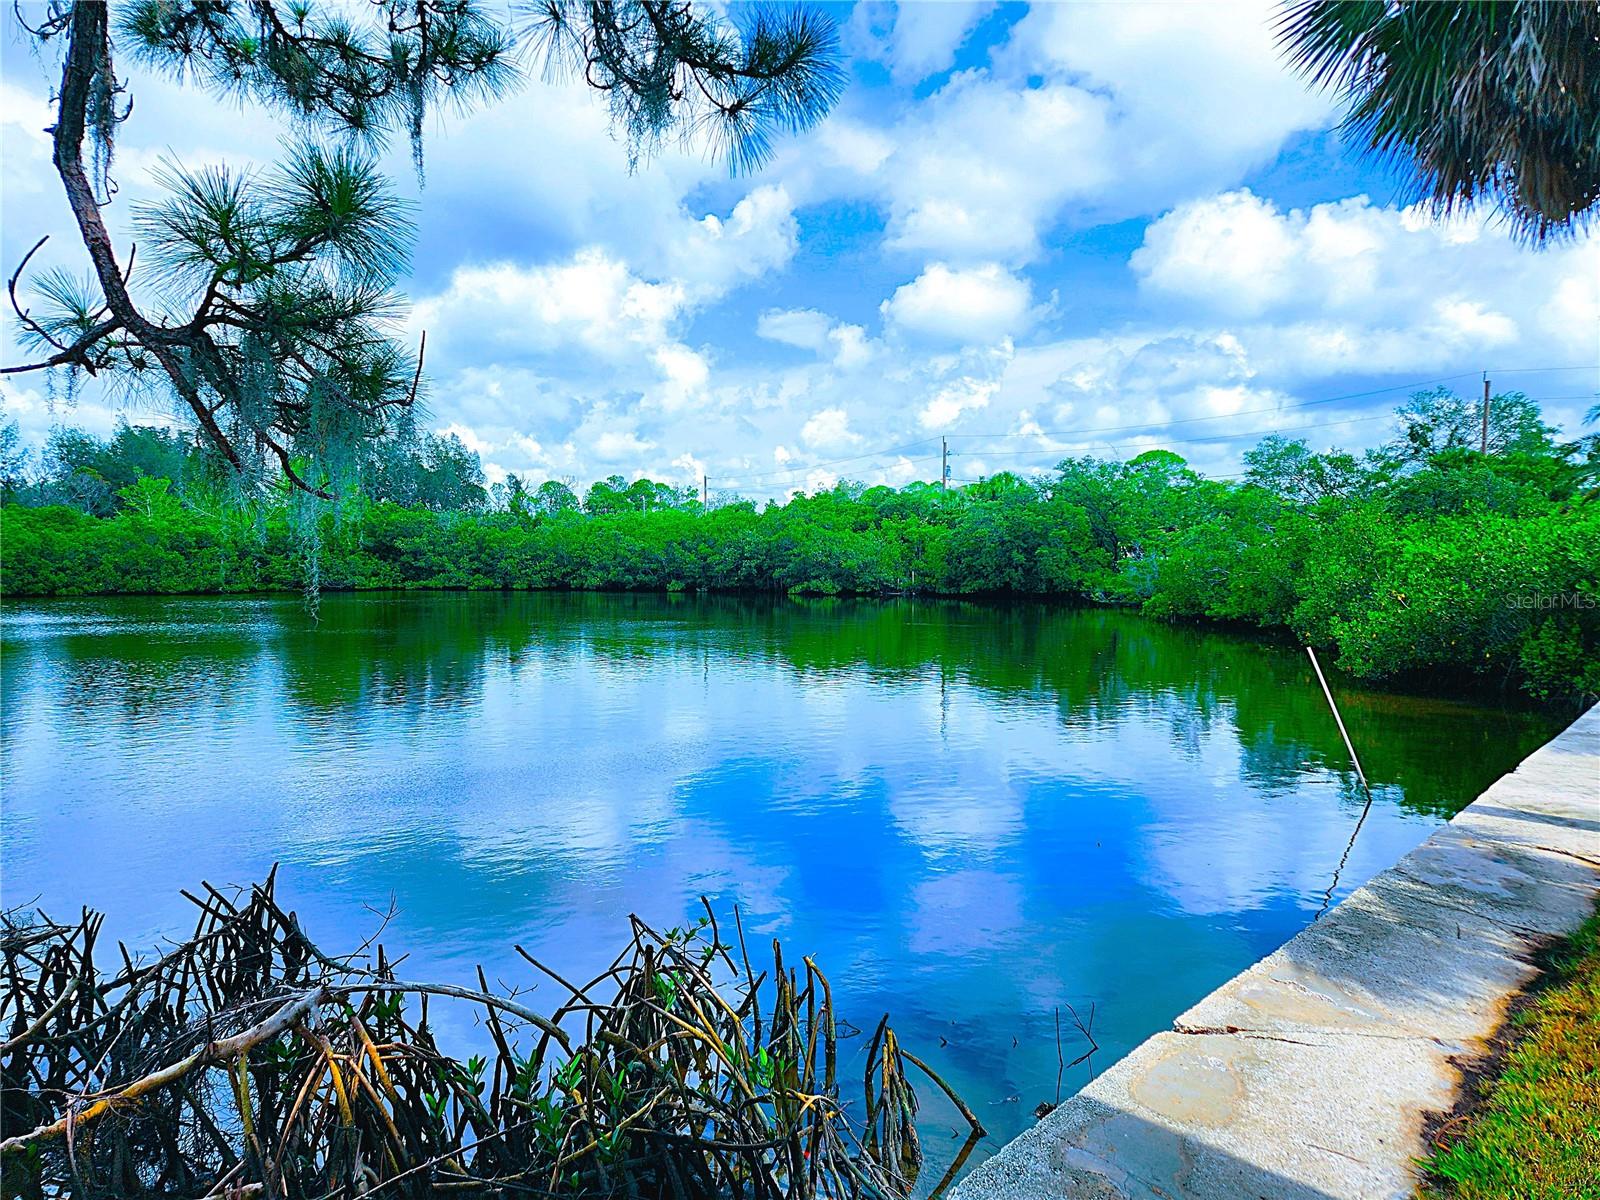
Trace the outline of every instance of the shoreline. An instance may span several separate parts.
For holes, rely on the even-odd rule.
[[[1258,625],[1242,620],[1148,613],[1137,604],[1057,594],[953,593],[920,590],[888,594],[860,592],[818,594],[779,590],[531,587],[451,587],[447,586],[323,587],[318,598],[374,598],[392,600],[453,596],[597,597],[656,600],[670,603],[714,601],[792,603],[802,608],[816,608],[833,603],[938,603],[994,610],[1031,607],[1125,614],[1166,626],[1201,633],[1243,638],[1300,652],[1305,644],[1286,627]],[[1563,696],[1537,697],[1507,682],[1462,672],[1404,673],[1381,676],[1356,675],[1337,665],[1337,646],[1317,646],[1325,654],[1324,665],[1348,686],[1415,699],[1455,702],[1510,711],[1572,717],[1582,712],[1594,698]],[[17,607],[107,601],[282,601],[305,597],[304,590],[281,588],[222,591],[18,593],[0,591],[0,614]]]
[[[1324,918],[1195,1005],[989,1159],[956,1187],[953,1200],[1013,1200],[1044,1195],[1112,1200],[1178,1196],[1206,1200],[1255,1194],[1290,1200],[1410,1197],[1420,1180],[1413,1161],[1425,1155],[1427,1121],[1455,1106],[1464,1066],[1490,1044],[1515,999],[1537,975],[1536,952],[1548,939],[1573,931],[1592,911],[1600,883],[1600,711],[1595,706],[1494,784],[1419,847],[1329,911]]]

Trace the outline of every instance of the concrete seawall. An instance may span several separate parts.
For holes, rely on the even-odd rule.
[[[1535,975],[1529,957],[1543,941],[1576,928],[1600,894],[1600,707],[1596,707],[1506,775],[1429,839],[1278,950],[1209,995],[975,1170],[954,1192],[953,1200],[1205,1198],[1209,1200],[1369,1200],[1410,1197],[1418,1179],[1412,1161],[1428,1152],[1422,1134],[1427,1114],[1450,1109],[1462,1076],[1459,1063],[1480,1053],[1503,1019],[1508,1001]]]

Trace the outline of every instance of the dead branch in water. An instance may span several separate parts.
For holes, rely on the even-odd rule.
[[[339,1200],[361,1196],[542,1196],[892,1198],[908,1195],[921,1164],[907,1061],[949,1090],[880,1023],[864,1070],[864,1111],[850,1114],[838,1088],[836,1022],[829,982],[808,958],[788,969],[775,941],[771,972],[753,973],[741,928],[738,963],[709,912],[689,929],[658,932],[634,917],[624,950],[599,977],[576,987],[524,952],[567,996],[549,1015],[491,991],[480,969],[476,988],[398,979],[385,949],[341,960],[320,951],[278,904],[273,877],[237,897],[207,886],[193,935],[148,964],[121,948],[109,973],[96,958],[101,918],[87,910],[74,926],[10,915],[0,924],[3,1132],[4,1197],[151,1197]],[[429,1024],[430,1004],[464,1004],[484,1029],[484,1053],[463,1060],[440,1051]]]

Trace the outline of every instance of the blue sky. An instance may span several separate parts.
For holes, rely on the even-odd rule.
[[[1592,239],[1531,251],[1479,216],[1438,223],[1410,207],[1406,181],[1354,152],[1334,130],[1337,112],[1282,68],[1263,5],[1144,4],[1026,6],[952,2],[834,7],[851,82],[835,113],[810,134],[786,141],[761,173],[735,179],[693,149],[669,145],[631,175],[602,101],[576,84],[530,82],[492,110],[430,122],[426,187],[418,189],[402,146],[391,157],[397,183],[419,203],[411,332],[428,331],[429,427],[454,431],[479,451],[490,473],[587,481],[615,472],[770,496],[846,478],[893,482],[936,477],[940,436],[950,438],[955,478],[1046,466],[1069,453],[1124,457],[1163,444],[1212,474],[1237,472],[1240,452],[1269,430],[1306,435],[1315,445],[1372,446],[1391,432],[1385,414],[1412,384],[1443,380],[1475,395],[1481,372],[1543,400],[1549,417],[1574,430],[1600,382],[1600,252]],[[119,143],[116,232],[163,154],[186,162],[269,162],[285,130],[270,119],[131,70],[135,109]],[[32,54],[7,11],[0,113],[6,270],[45,232],[52,261],[82,266],[42,132],[52,59]],[[37,443],[55,421],[109,430],[120,409],[91,385],[69,405],[34,381],[4,384],[6,410]],[[146,408],[129,419],[169,419]]]

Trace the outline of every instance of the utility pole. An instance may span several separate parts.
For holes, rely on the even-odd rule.
[[[942,452],[941,457],[941,490],[948,491],[949,474],[947,441],[946,437],[941,437]]]
[[[1489,430],[1489,421],[1491,400],[1490,396],[1491,384],[1485,371],[1483,382],[1483,396],[1481,412],[1481,433],[1480,452],[1486,455]]]
[[[703,474],[702,481],[702,508],[703,512],[709,511],[708,496],[709,498],[708,476]]]

